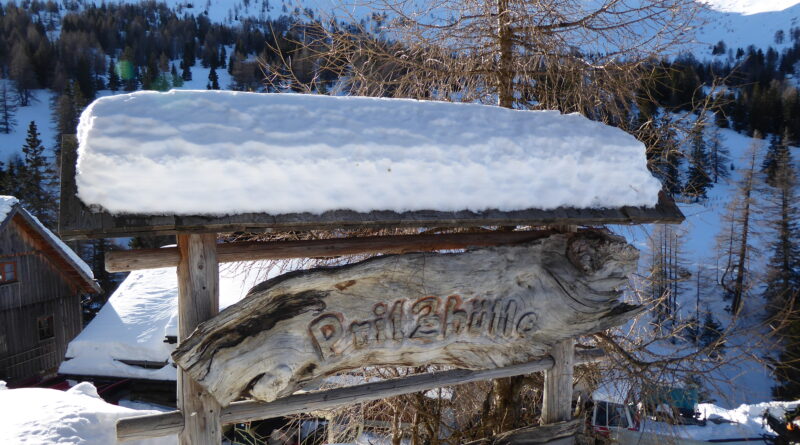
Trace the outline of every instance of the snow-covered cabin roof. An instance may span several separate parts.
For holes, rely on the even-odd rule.
[[[78,130],[77,169],[64,185],[67,200],[76,194],[87,208],[109,214],[93,228],[104,233],[133,233],[143,224],[159,231],[171,225],[175,230],[209,224],[281,228],[317,225],[388,225],[449,222],[485,225],[493,223],[569,220],[628,222],[650,215],[648,221],[672,216],[657,208],[661,185],[647,169],[644,145],[626,132],[574,114],[563,115],[556,111],[519,111],[484,105],[396,99],[311,95],[176,90],[164,93],[146,91],[100,98],[84,110]],[[67,227],[87,234],[86,221],[67,213],[65,220],[83,221],[84,227]],[[639,212],[602,212],[632,207]]]
[[[65,357],[59,369],[60,374],[88,376],[101,376],[157,380],[176,380],[176,369],[169,358],[176,345],[168,341],[177,337],[177,307],[178,293],[176,267],[132,271],[93,319],[76,338],[69,343]],[[234,262],[220,265],[219,297],[221,310],[242,299],[254,285],[285,271],[304,268],[308,262],[303,260],[275,262]]]
[[[27,229],[27,234],[32,238],[41,242],[41,249],[50,259],[58,263],[60,270],[79,284],[83,291],[90,293],[97,293],[101,291],[99,285],[95,282],[92,270],[80,257],[57,236],[45,226],[33,215],[23,208],[16,197],[0,195],[0,230],[5,229],[12,219]]]

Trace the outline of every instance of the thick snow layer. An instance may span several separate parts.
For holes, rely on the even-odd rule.
[[[530,208],[551,209],[561,206],[588,208],[655,205],[661,184],[647,171],[644,146],[630,135],[577,114],[563,115],[554,111],[519,111],[479,105],[407,100],[286,94],[265,94],[224,91],[173,91],[165,93],[143,92],[99,98],[82,115],[79,126],[78,195],[86,204],[99,205],[113,213],[161,214],[211,214],[321,212],[343,209],[365,212],[373,210],[517,210]]]
[[[13,389],[4,389],[4,384],[0,385],[0,444],[53,444],[104,445],[116,443],[116,422],[119,418],[158,413],[151,410],[136,410],[109,404],[102,400],[97,394],[95,387],[89,383],[83,382],[66,391],[37,388]],[[177,443],[175,436],[156,439],[129,442],[140,445],[164,445]]]
[[[65,356],[70,359],[62,362],[58,372],[71,375],[104,376],[158,380],[176,380],[176,367],[170,362],[160,369],[150,369],[126,364],[118,360],[130,360],[168,363],[175,344],[164,343],[165,336],[177,336],[177,275],[174,267],[131,272],[94,318],[78,336],[70,342]],[[300,260],[277,263],[261,262],[224,264],[220,266],[220,309],[224,308],[240,300],[255,284],[285,271],[303,268],[306,264]]]

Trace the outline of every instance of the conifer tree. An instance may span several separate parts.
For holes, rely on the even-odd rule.
[[[55,213],[56,205],[54,188],[55,184],[55,174],[50,162],[45,154],[45,148],[42,143],[35,121],[31,121],[28,128],[25,143],[22,148],[24,156],[24,173],[22,177],[19,197],[29,211],[48,227],[53,227],[55,222]]]
[[[711,179],[709,174],[710,166],[710,162],[704,137],[704,130],[705,126],[702,122],[698,122],[692,131],[690,163],[686,185],[684,194],[692,197],[697,201],[706,197],[707,188],[711,185]]]
[[[680,172],[680,166],[682,159],[682,155],[678,147],[678,142],[673,125],[668,115],[662,115],[654,119],[652,141],[647,142],[647,150],[646,154],[648,161],[648,168],[652,171],[654,175],[660,179],[666,191],[674,196],[678,194],[683,190]]]
[[[766,228],[772,240],[769,246],[771,253],[767,266],[764,296],[769,306],[773,308],[773,312],[781,312],[800,291],[800,228],[797,223],[800,216],[800,205],[797,194],[797,171],[789,149],[777,151],[772,170],[772,178],[765,190],[766,201],[765,218]]]
[[[776,175],[778,174],[780,159],[784,158],[789,151],[789,133],[788,128],[785,128],[782,138],[774,134],[770,139],[770,144],[764,157],[762,164],[762,171],[765,175],[765,182],[771,186],[775,186]]]
[[[193,42],[190,42],[185,45],[181,65],[182,72],[181,76],[184,81],[188,81],[192,80],[191,66],[192,68],[195,65],[194,48]]]
[[[709,153],[709,172],[712,179],[715,184],[720,180],[730,176],[730,152],[725,145],[723,137],[720,130],[720,126],[712,125],[707,132]]]
[[[117,72],[117,65],[112,57],[109,63],[108,72],[107,77],[108,75],[108,89],[115,92],[118,91],[121,85],[119,74]]]
[[[220,88],[218,80],[218,76],[216,72],[216,70],[214,66],[212,66],[208,77],[209,82],[207,85],[207,89],[210,90],[219,90]]]
[[[701,348],[706,348],[712,345],[722,337],[723,333],[723,326],[714,317],[710,311],[706,311],[705,315],[699,334],[699,339],[698,343]],[[717,358],[725,353],[724,349],[724,345],[720,344],[710,350],[709,356],[712,358]]]
[[[182,78],[178,75],[177,70],[174,64],[171,64],[170,72],[171,76],[171,81],[172,87],[177,88],[183,86],[184,82]]]
[[[15,196],[21,196],[21,177],[24,176],[24,165],[19,155],[15,153],[9,160],[5,169],[2,180],[0,183],[0,194]]]
[[[9,90],[6,81],[0,78],[0,132],[7,134],[11,132],[16,124],[16,120],[14,114],[17,109]]]

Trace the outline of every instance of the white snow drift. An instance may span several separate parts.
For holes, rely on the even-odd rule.
[[[549,209],[560,207],[593,208],[655,205],[661,185],[647,170],[644,145],[627,133],[575,114],[563,115],[555,111],[518,111],[483,105],[356,97],[175,90],[165,93],[147,91],[101,98],[85,109],[79,124],[78,195],[85,203],[100,206],[113,213],[158,214],[213,214],[321,212],[343,209],[365,212],[373,210],[411,211],[434,209],[439,211]]]
[[[98,396],[95,386],[86,382],[78,384],[67,391],[40,388],[6,389],[4,382],[0,381],[0,440],[1,444],[51,444],[104,445],[117,443],[115,426],[118,419],[126,417],[157,413],[157,411],[131,409],[106,403]],[[175,444],[177,439],[173,436],[161,438],[130,442],[131,445],[160,445]]]

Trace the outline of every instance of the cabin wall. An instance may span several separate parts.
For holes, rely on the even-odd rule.
[[[12,261],[16,263],[17,281],[0,285],[0,379],[13,383],[22,381],[55,371],[63,359],[67,345],[82,329],[81,308],[81,293],[41,250],[33,239],[29,237],[18,222],[13,219],[0,232],[0,262]],[[40,339],[38,319],[52,316],[53,337]]]

